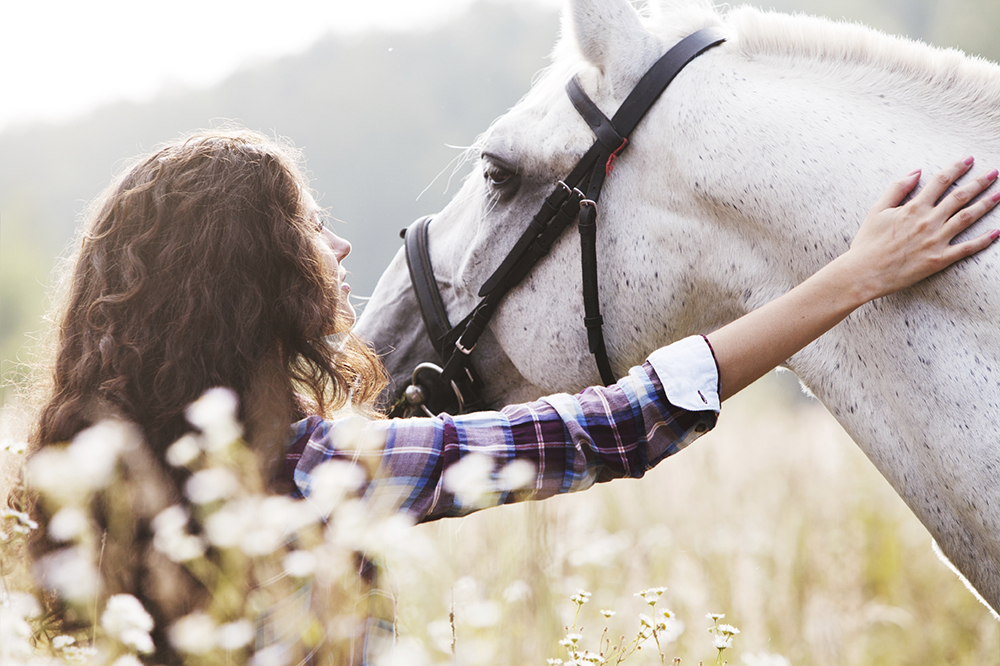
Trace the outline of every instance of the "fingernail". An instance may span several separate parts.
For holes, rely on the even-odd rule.
[[[906,175],[910,177],[920,174],[922,170],[921,169],[917,169]]]
[[[991,200],[995,203],[1000,201],[1000,192],[996,192],[998,193],[994,193],[991,197]]]
[[[998,169],[994,169],[992,170],[986,174],[986,178],[989,180],[994,180],[1000,175],[1000,171],[996,170]]]
[[[990,236],[991,240],[996,240],[999,236],[1000,238],[1000,229],[991,232]]]
[[[965,165],[972,165],[976,159],[972,156],[966,157],[963,161]]]

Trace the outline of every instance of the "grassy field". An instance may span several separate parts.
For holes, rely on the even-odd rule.
[[[635,592],[665,585],[657,608],[670,607],[686,628],[664,651],[667,665],[677,656],[684,664],[717,663],[707,613],[725,613],[724,621],[742,630],[723,656],[728,663],[750,666],[865,666],[920,665],[979,666],[1000,664],[1000,625],[933,553],[930,536],[820,404],[797,397],[785,378],[771,376],[727,403],[717,429],[640,480],[616,481],[580,494],[502,508],[413,528],[400,540],[409,545],[391,558],[386,574],[396,590],[399,631],[404,638],[398,665],[427,666],[435,664],[544,666],[547,659],[568,657],[560,645],[577,608],[569,599],[580,589],[593,593],[575,625],[584,647],[595,651],[605,625],[613,641],[635,637],[641,614],[651,610]],[[655,646],[650,640],[626,664],[660,664]],[[0,451],[0,467],[18,462]],[[599,614],[602,608],[617,611],[608,621]],[[7,570],[4,581],[17,585]]]
[[[454,608],[455,664],[546,664],[546,658],[567,658],[559,643],[576,607],[568,598],[581,587],[594,595],[582,610],[583,642],[594,650],[605,622],[598,609],[614,609],[608,634],[635,636],[639,614],[649,608],[632,593],[654,586],[668,587],[661,600],[686,624],[686,631],[664,651],[688,664],[716,663],[706,613],[719,612],[742,631],[724,657],[731,664],[753,663],[763,653],[784,655],[792,664],[817,666],[970,665],[1000,664],[1000,626],[932,552],[932,538],[822,406],[792,398],[773,376],[727,403],[717,429],[639,481],[617,481],[575,496],[491,510],[463,519],[416,527],[428,549],[423,555],[392,563],[391,574],[398,589],[400,632],[447,656],[453,636],[449,613]],[[652,643],[626,663],[660,663]]]

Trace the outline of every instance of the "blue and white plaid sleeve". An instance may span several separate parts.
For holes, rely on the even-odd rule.
[[[610,387],[591,387],[576,395],[556,394],[530,403],[508,406],[499,411],[440,417],[368,421],[364,428],[378,460],[364,493],[365,499],[385,509],[406,512],[419,521],[463,515],[485,507],[581,490],[596,483],[624,477],[638,478],[663,459],[679,451],[715,425],[719,411],[718,374],[711,348],[702,336],[694,336],[654,352],[643,365],[632,368],[626,377]],[[337,446],[343,422],[311,417],[294,425],[287,466],[300,493],[309,496],[313,469],[330,459],[358,459],[358,447]],[[349,428],[356,437],[356,425]]]

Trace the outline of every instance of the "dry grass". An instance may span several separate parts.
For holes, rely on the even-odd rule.
[[[633,593],[656,585],[669,588],[659,604],[672,609],[688,628],[665,652],[686,664],[715,663],[705,613],[721,612],[742,631],[725,659],[738,665],[748,653],[780,653],[797,666],[1000,665],[1000,626],[933,554],[928,533],[821,406],[792,398],[773,377],[728,402],[719,428],[639,481],[617,481],[574,496],[489,510],[465,519],[449,520],[415,528],[416,535],[431,543],[421,556],[392,560],[388,573],[398,589],[399,633],[431,652],[401,659],[409,666],[425,664],[544,664],[548,657],[566,657],[559,644],[575,608],[568,598],[580,588],[594,593],[581,615],[585,645],[593,649],[606,622],[597,612],[607,607],[618,612],[610,621],[611,636],[635,636],[638,613],[649,610]],[[651,643],[628,664],[660,663]],[[0,454],[0,469],[14,462]]]
[[[1000,664],[1000,626],[932,553],[931,537],[821,405],[793,400],[773,377],[728,402],[718,429],[638,481],[617,481],[576,496],[490,510],[463,520],[450,520],[417,528],[436,545],[431,558],[394,563],[391,572],[397,586],[401,633],[448,650],[452,634],[447,615],[454,603],[458,660],[462,664],[544,664],[547,657],[566,657],[557,645],[574,608],[568,597],[581,587],[594,593],[582,614],[585,639],[594,645],[605,623],[597,609],[614,608],[610,634],[634,636],[638,613],[648,610],[632,593],[651,586],[668,586],[662,601],[688,625],[685,633],[666,656],[714,663],[716,653],[709,644],[707,612],[725,612],[727,621],[742,629],[726,659],[739,665],[742,653],[779,652],[795,664],[851,666]],[[654,650],[646,650],[636,663],[658,663]]]

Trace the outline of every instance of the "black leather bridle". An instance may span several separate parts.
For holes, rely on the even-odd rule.
[[[458,413],[485,408],[479,389],[482,384],[468,358],[504,296],[528,274],[570,223],[579,218],[584,309],[589,348],[595,359],[604,384],[616,382],[606,350],[599,304],[596,243],[597,204],[606,177],[611,173],[615,160],[627,146],[629,135],[684,66],[705,51],[725,41],[725,34],[715,27],[694,32],[674,46],[651,67],[609,120],[583,90],[575,76],[565,87],[571,102],[595,133],[597,139],[568,176],[550,194],[509,253],[479,291],[480,304],[457,325],[451,327],[431,266],[428,242],[429,216],[419,219],[403,232],[408,268],[427,332],[444,365],[422,363],[415,368],[403,399],[391,410],[394,416],[418,410],[430,415],[442,412]]]

